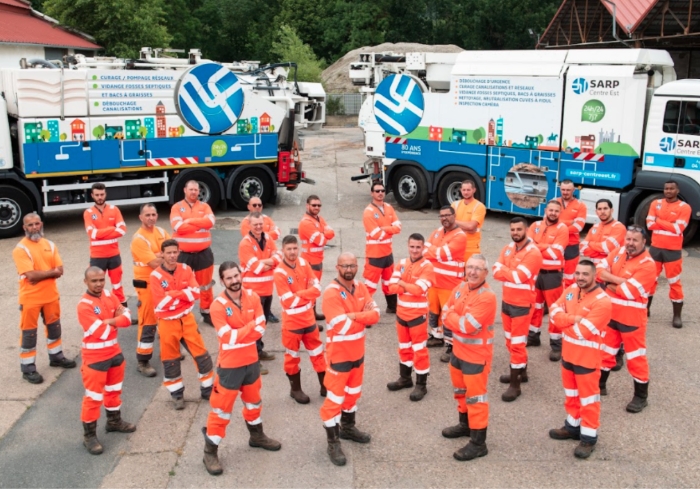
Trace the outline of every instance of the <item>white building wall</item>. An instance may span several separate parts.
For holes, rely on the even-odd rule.
[[[44,46],[3,44],[0,44],[0,67],[4,67],[19,68],[19,60],[22,58],[32,59],[33,58],[44,58]]]

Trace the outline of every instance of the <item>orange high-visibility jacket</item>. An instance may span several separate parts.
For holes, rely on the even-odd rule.
[[[423,254],[432,264],[435,274],[435,281],[434,286],[440,289],[447,289],[451,290],[463,281],[464,275],[464,268],[465,264],[463,261],[465,253],[467,240],[467,235],[458,227],[446,233],[444,229],[445,228],[441,227],[432,233],[426,242]]]
[[[403,321],[409,321],[428,314],[428,303],[427,296],[429,288],[435,284],[435,275],[432,264],[426,258],[422,257],[414,262],[409,258],[402,259],[395,265],[393,274],[388,285],[390,294],[397,294],[397,314]],[[405,286],[398,285],[399,280],[406,282]]]
[[[581,242],[580,252],[584,256],[597,264],[604,259],[614,250],[623,246],[626,234],[626,227],[620,222],[612,218],[608,223],[598,222],[589,231],[585,240]]]
[[[107,258],[119,255],[119,250],[118,239],[122,237],[126,234],[126,226],[121,213],[117,207],[106,203],[104,210],[102,212],[94,205],[84,211],[84,217],[85,229],[90,240],[90,258]]]
[[[560,221],[556,224],[552,225],[547,224],[548,220],[543,220],[532,223],[528,230],[527,236],[532,239],[542,255],[543,260],[541,270],[563,270],[564,264],[564,250],[567,245],[569,238],[569,231],[567,226]]]
[[[200,297],[200,290],[193,271],[190,267],[183,263],[178,263],[174,271],[170,272],[162,265],[152,271],[149,277],[149,287],[157,319],[177,319],[191,312],[195,302]]]
[[[569,235],[568,245],[574,245],[580,243],[580,233],[583,229],[585,225],[587,213],[587,208],[585,204],[574,197],[568,204],[560,197],[555,199],[561,203],[561,212],[559,217],[559,221],[564,223],[568,227]]]
[[[477,221],[478,225],[477,230],[470,232],[466,232],[467,236],[467,250],[480,251],[480,244],[482,233],[482,228],[486,214],[486,208],[480,201],[473,199],[471,203],[465,204],[463,198],[452,203],[452,207],[455,211],[455,219],[461,221]]]
[[[19,305],[38,305],[47,304],[59,300],[59,294],[56,277],[43,280],[34,285],[30,283],[25,274],[30,271],[48,271],[63,266],[62,260],[54,243],[48,239],[42,238],[35,242],[26,237],[17,244],[12,253],[19,278]]]
[[[360,360],[364,356],[365,348],[365,326],[377,324],[380,316],[378,307],[364,284],[353,280],[353,287],[350,291],[335,280],[324,290],[322,309],[327,323],[326,357],[329,364]],[[347,313],[356,313],[356,317],[353,321],[347,317]],[[363,312],[365,304],[372,304],[372,309]]]
[[[208,204],[198,201],[193,204],[191,204],[185,199],[174,204],[171,210],[170,221],[174,234],[174,238],[179,244],[180,250],[189,253],[194,253],[202,251],[211,246],[211,236],[210,229],[215,225],[215,219],[214,214]]]
[[[380,258],[392,254],[392,236],[401,232],[401,223],[398,219],[392,206],[387,203],[383,203],[383,209],[371,203],[365,209],[363,215],[363,223],[366,234],[366,258]]]
[[[503,248],[498,259],[493,266],[493,278],[503,282],[503,301],[513,306],[528,307],[535,302],[535,283],[542,264],[542,256],[539,250],[530,239],[526,237],[527,243],[519,250],[516,243],[512,242]]]
[[[453,290],[448,301],[443,308],[442,315],[443,324],[453,332],[453,352],[457,358],[470,363],[483,365],[491,361],[493,352],[494,324],[497,308],[497,298],[486,282],[472,290],[467,282],[460,282],[460,285]]]
[[[626,248],[622,247],[614,251],[597,265],[598,270],[606,270],[618,277],[624,278],[625,282],[617,285],[615,293],[609,288],[605,289],[611,299],[613,305],[612,314],[612,319],[627,325],[642,326],[646,324],[647,318],[647,307],[648,297],[657,277],[655,263],[647,250],[634,257],[628,258]]]
[[[271,239],[276,241],[281,235],[281,231],[278,226],[276,226],[273,220],[267,215],[263,215],[263,232],[269,235]],[[241,226],[240,230],[243,237],[250,233],[251,229],[249,218],[247,215],[241,222]]]
[[[307,260],[310,264],[314,265],[322,263],[324,256],[324,248],[328,241],[332,240],[335,236],[334,230],[329,226],[323,218],[319,215],[317,219],[306,213],[300,221],[298,232],[302,243],[301,256]]]
[[[273,294],[274,274],[274,268],[281,262],[281,257],[274,242],[269,236],[265,235],[265,248],[261,249],[257,240],[250,233],[243,238],[239,244],[239,258],[243,271],[242,276],[243,286],[255,292],[262,297],[270,296]],[[259,261],[273,257],[274,263],[271,269],[264,271],[264,264]]]
[[[80,300],[77,307],[78,320],[84,331],[81,354],[83,365],[88,365],[109,359],[121,352],[117,337],[117,328],[131,326],[131,317],[128,309],[120,316],[116,317],[115,313],[121,305],[118,299],[105,288],[99,298],[89,293],[85,293]],[[117,321],[114,326],[108,325],[103,321],[117,317]]]
[[[316,324],[313,307],[315,301],[321,294],[321,286],[308,262],[302,258],[298,258],[293,269],[284,259],[274,270],[274,281],[283,311],[282,316],[282,328],[288,330],[299,330]]]
[[[672,203],[668,203],[665,199],[658,199],[651,204],[646,221],[648,229],[652,232],[651,245],[657,248],[672,250],[681,250],[683,245],[683,233],[689,223],[691,212],[691,207],[680,199]]]
[[[600,351],[601,337],[610,321],[612,308],[610,297],[597,284],[592,290],[585,294],[574,284],[566,289],[550,310],[550,319],[554,331],[562,333],[563,341],[563,359],[578,366],[600,369],[602,358]],[[576,320],[577,315],[582,319]]]
[[[154,226],[152,230],[145,229],[141,227],[137,230],[132,239],[131,247],[134,269],[133,268],[134,279],[148,281],[153,269],[147,264],[157,258],[155,253],[161,253],[161,245],[163,241],[170,239],[170,235],[162,227]]]
[[[240,297],[240,307],[232,300],[226,291],[222,292],[213,302],[210,311],[211,318],[217,333],[219,344],[219,352],[217,365],[222,368],[236,368],[252,364],[258,361],[256,342],[265,334],[266,322],[259,296],[250,290],[243,288]]]

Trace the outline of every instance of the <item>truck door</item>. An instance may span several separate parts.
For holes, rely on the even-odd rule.
[[[696,180],[700,170],[700,101],[696,100],[686,100],[681,102],[679,115],[678,134],[673,163],[673,172],[677,174],[682,174],[690,177]]]
[[[695,161],[688,161],[688,156],[679,154],[693,148],[685,148],[687,141],[697,140],[698,137],[688,133],[697,132],[693,126],[691,113],[686,117],[686,103],[679,99],[668,98],[663,96],[654,96],[649,113],[646,133],[643,168],[648,171],[671,172],[685,168],[690,169],[693,164],[697,165],[697,158],[690,158]],[[679,151],[682,146],[683,151]]]

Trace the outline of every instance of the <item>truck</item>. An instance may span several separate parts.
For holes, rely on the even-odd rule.
[[[242,210],[253,195],[268,203],[276,198],[278,188],[295,189],[303,182],[313,183],[302,170],[299,152],[304,146],[299,131],[319,129],[325,120],[325,94],[321,84],[297,82],[295,63],[279,63],[262,66],[256,61],[219,63],[204,59],[199,50],[193,49],[182,59],[158,49],[142,48],[138,59],[74,56],[55,61],[22,59],[18,68],[0,68],[0,239],[20,233],[24,216],[33,211],[42,214],[88,208],[91,204],[89,192],[95,181],[107,185],[110,202],[117,205],[165,202],[172,204],[183,198],[184,185],[191,179],[200,183],[200,198],[214,208],[229,203]]]
[[[595,202],[603,197],[612,201],[619,221],[644,225],[650,204],[662,196],[663,184],[670,179],[679,183],[680,197],[692,206],[692,220],[685,232],[686,243],[695,234],[700,216],[700,80],[677,80],[672,59],[666,51],[643,49],[579,49],[548,51],[465,51],[457,53],[361,53],[359,61],[351,64],[348,76],[365,96],[357,123],[364,133],[366,160],[356,180],[365,178],[385,184],[401,207],[419,210],[431,201],[434,206],[448,205],[460,198],[460,182],[468,178],[477,183],[477,197],[489,210],[542,217],[547,201],[560,195],[558,183],[565,179],[575,182],[579,198],[588,206],[587,222],[596,222]]]

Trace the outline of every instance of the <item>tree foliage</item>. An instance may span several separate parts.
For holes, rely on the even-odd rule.
[[[277,57],[277,61],[293,60],[297,65],[297,81],[321,82],[321,74],[325,66],[323,62],[319,61],[313,50],[308,44],[304,44],[293,28],[285,24],[281,24],[279,31],[279,37],[272,43],[271,53]]]

